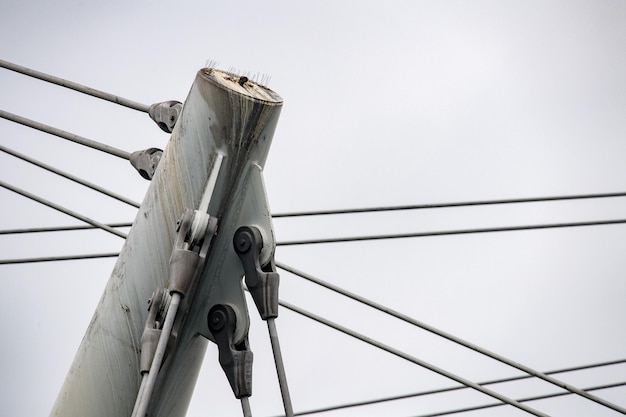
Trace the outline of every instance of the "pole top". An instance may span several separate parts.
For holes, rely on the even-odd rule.
[[[282,97],[272,90],[245,76],[213,68],[204,68],[199,71],[199,75],[211,82],[225,89],[248,97],[257,100],[270,104],[278,105],[282,104]]]

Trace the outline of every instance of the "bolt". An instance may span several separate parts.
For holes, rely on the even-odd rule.
[[[226,315],[224,311],[220,310],[215,310],[210,314],[209,319],[209,325],[210,329],[214,332],[219,331],[225,326],[226,320]]]
[[[242,86],[248,81],[248,78],[244,76],[240,76],[242,77],[239,77],[238,84]]]
[[[252,237],[247,231],[243,231],[238,234],[238,235],[236,239],[236,248],[238,252],[246,252],[250,249]]]

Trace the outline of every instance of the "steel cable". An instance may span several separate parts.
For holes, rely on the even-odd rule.
[[[127,99],[108,93],[74,82],[15,64],[4,60],[0,60],[0,67],[35,78],[83,93],[95,97],[102,99],[130,108],[147,113],[150,106]]]
[[[620,197],[626,197],[626,193],[622,192],[616,192],[614,193],[580,194],[576,195],[551,196],[541,197],[522,198],[472,201],[443,203],[426,204],[391,206],[382,206],[378,207],[311,211],[284,213],[277,213],[272,215],[273,218],[281,218],[313,216],[349,214],[412,210],[441,208],[450,208],[474,206],[510,204],[520,203],[543,202],[572,200],[589,199]]]
[[[520,403],[496,392],[483,387],[478,384],[451,373],[408,354],[393,348],[380,342],[331,321],[323,318],[289,303],[282,301],[278,301],[281,306],[315,321],[325,325],[366,343],[406,360],[431,371],[474,389],[475,390],[499,400],[507,404],[527,412],[536,416],[548,417],[545,413]]]
[[[13,122],[62,138],[79,144],[85,146],[116,156],[123,159],[129,160],[131,153],[122,150],[84,137],[70,133],[54,127],[8,112],[0,109],[0,117]]]
[[[374,302],[356,294],[324,281],[282,263],[276,262],[277,267],[301,277],[309,281],[375,309],[434,334],[486,356],[550,383],[554,385],[618,412],[626,415],[626,409],[603,399],[592,395],[578,388],[538,371],[497,354],[453,335],[421,322],[404,314],[382,305]]]

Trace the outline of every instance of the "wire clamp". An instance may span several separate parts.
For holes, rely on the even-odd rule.
[[[203,267],[210,244],[217,229],[217,218],[196,210],[186,209],[177,224],[177,234],[170,260],[170,271],[168,285],[170,293],[180,293],[183,298],[190,289],[196,276],[196,272]]]
[[[141,340],[140,372],[142,375],[149,372],[156,350],[159,338],[162,332],[163,324],[169,303],[170,297],[167,291],[162,288],[158,288],[152,295],[148,302],[148,315]]]
[[[155,148],[149,148],[147,149],[133,152],[129,158],[131,164],[145,180],[151,180],[155,173],[163,152],[161,149]]]
[[[233,340],[236,324],[236,316],[235,312],[231,306],[227,304],[217,304],[210,309],[208,315],[208,326],[216,342],[219,352],[219,362],[226,375],[234,394],[237,399],[252,396],[252,371],[253,353],[250,351],[247,336],[239,343],[235,344]]]
[[[152,104],[148,111],[150,118],[157,123],[157,124],[165,133],[172,133],[175,125],[182,110],[183,105],[180,102],[171,100],[163,102]]]
[[[251,226],[243,226],[238,229],[235,234],[233,240],[234,249],[240,258],[243,265],[245,276],[245,282],[250,292],[258,310],[263,320],[266,320],[278,317],[278,299],[279,275],[276,271],[273,255],[265,265],[261,265],[260,256],[263,249],[263,240],[261,232],[257,227]]]

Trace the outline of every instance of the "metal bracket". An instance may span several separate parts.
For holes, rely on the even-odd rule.
[[[262,266],[260,262],[260,257],[263,246],[263,240],[261,232],[257,227],[251,226],[243,226],[238,229],[235,234],[233,239],[234,249],[240,258],[244,268],[245,277],[245,281],[260,314],[263,320],[278,317],[278,297],[279,277],[274,263],[273,254],[268,263]]]
[[[147,149],[134,152],[130,155],[130,163],[139,173],[145,180],[151,180],[153,177],[162,155],[163,151],[157,148],[149,148]]]
[[[167,133],[172,133],[174,127],[182,110],[182,103],[175,101],[166,101],[163,102],[152,104],[149,109],[149,115],[153,121],[155,121],[160,128]]]
[[[162,332],[163,323],[168,307],[170,297],[167,291],[162,288],[158,288],[152,295],[148,302],[148,315],[142,336],[141,341],[140,374],[144,374],[149,372],[157,346],[159,338]]]
[[[250,350],[247,337],[244,338],[241,343],[237,344],[233,343],[233,338],[236,326],[236,316],[232,307],[226,304],[217,304],[210,309],[208,315],[208,326],[218,346],[219,352],[219,362],[227,377],[236,398],[240,399],[244,397],[249,397],[252,393],[252,370],[253,354]]]
[[[181,294],[182,298],[186,295],[192,285],[197,270],[203,266],[212,239],[217,229],[217,218],[209,216],[208,214],[186,208],[182,217],[177,224],[177,235],[172,253],[170,259],[170,272],[168,286],[170,293],[176,292]]]

